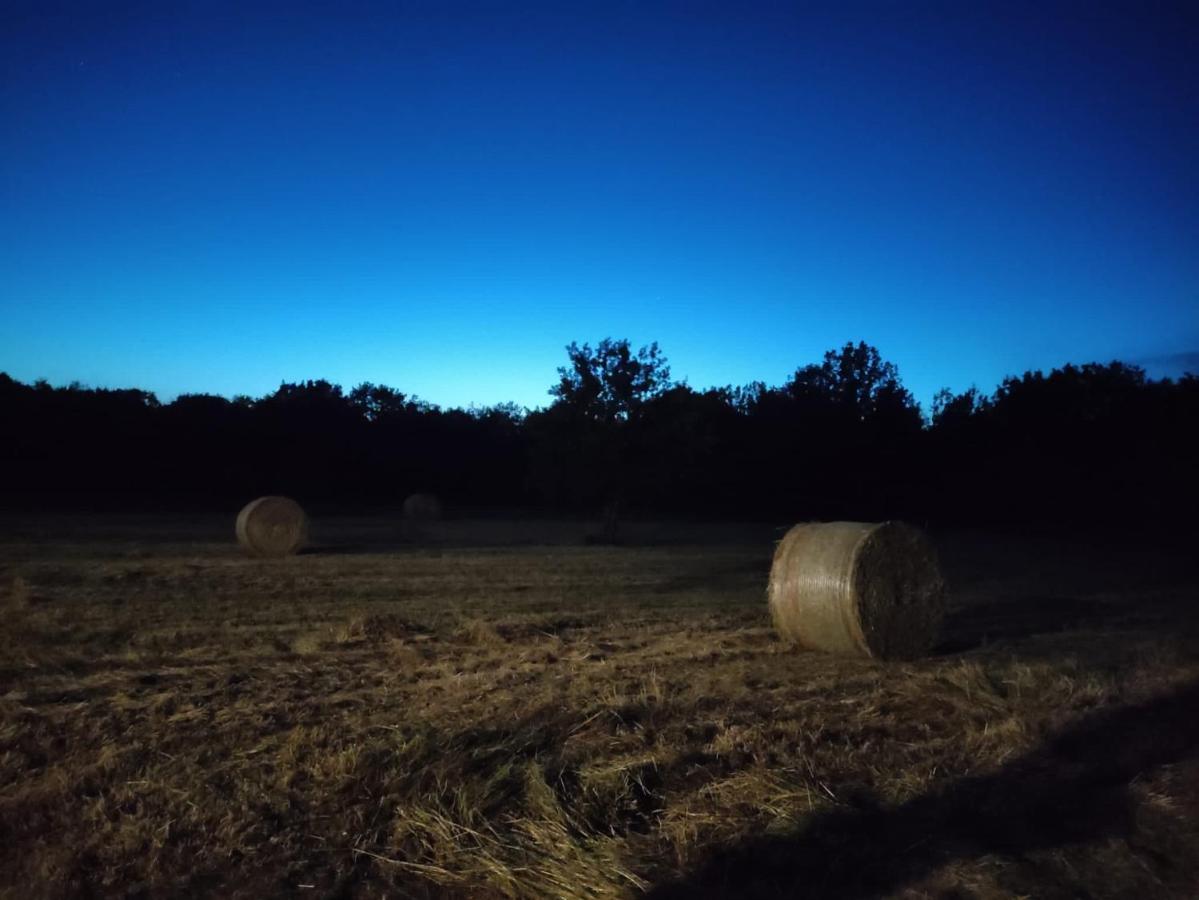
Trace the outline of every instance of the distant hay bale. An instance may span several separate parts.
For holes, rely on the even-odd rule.
[[[427,493],[415,493],[406,498],[402,507],[402,513],[405,520],[416,522],[425,522],[441,520],[443,513],[443,508],[441,502],[435,495]]]
[[[294,554],[306,543],[308,535],[308,521],[303,509],[290,498],[278,496],[265,496],[257,499],[246,505],[237,516],[236,533],[239,544],[251,554],[261,557],[282,557]]]
[[[774,625],[781,635],[811,649],[883,659],[913,658],[928,652],[935,643],[945,609],[945,587],[933,546],[922,531],[900,522],[870,523],[837,522],[796,524],[776,548],[769,580],[769,605]]]

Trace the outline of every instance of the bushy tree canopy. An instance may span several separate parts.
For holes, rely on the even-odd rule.
[[[559,383],[549,390],[555,401],[589,419],[599,422],[619,422],[634,418],[647,402],[670,387],[670,369],[656,341],[633,352],[628,340],[604,338],[594,349],[586,343],[581,346],[573,341],[567,348],[569,364],[558,369]]]
[[[865,421],[880,413],[892,413],[898,410],[915,410],[917,406],[910,393],[902,386],[897,367],[884,359],[875,347],[860,341],[857,345],[848,342],[838,350],[827,350],[822,362],[799,368],[785,389],[793,398],[819,402],[831,402],[852,419]]]
[[[1005,379],[989,397],[975,389],[937,394],[927,424],[894,365],[867,343],[846,343],[776,387],[761,383],[701,391],[672,382],[666,358],[656,343],[633,350],[628,341],[608,338],[594,346],[570,344],[547,408],[527,413],[514,405],[444,410],[385,385],[362,383],[348,392],[324,379],[284,384],[261,399],[185,395],[165,404],[146,391],[24,385],[0,373],[0,503],[30,505],[242,505],[249,496],[279,492],[326,504],[396,504],[414,490],[430,490],[461,506],[539,505],[605,516],[614,527],[618,511],[778,518],[911,518],[921,521],[988,523],[1100,523],[1117,518],[1148,523],[1187,522],[1199,499],[1199,379],[1151,381],[1140,368],[1120,363],[1075,365]]]

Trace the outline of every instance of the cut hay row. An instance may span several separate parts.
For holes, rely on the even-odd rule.
[[[928,652],[935,642],[945,610],[945,589],[934,548],[922,531],[900,522],[870,523],[837,522],[798,524],[791,529],[775,549],[768,590],[770,615],[780,635],[810,649],[882,659],[912,658]]]

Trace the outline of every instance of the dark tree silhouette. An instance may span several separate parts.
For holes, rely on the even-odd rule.
[[[626,504],[633,486],[635,462],[646,452],[644,440],[645,412],[651,402],[670,387],[670,369],[656,342],[634,352],[627,339],[615,340],[605,337],[594,349],[588,344],[572,343],[566,348],[570,363],[558,369],[559,381],[549,392],[556,399],[548,416],[571,423],[572,445],[546,449],[568,455],[591,471],[604,507],[603,541],[616,542],[620,509]],[[542,433],[552,441],[563,436],[560,429],[547,429]]]
[[[601,423],[614,423],[635,420],[646,403],[670,387],[670,369],[656,341],[633,352],[627,339],[617,340],[605,337],[593,350],[588,343],[581,346],[574,342],[566,347],[570,365],[558,368],[559,382],[549,392],[557,401],[580,416]]]
[[[849,418],[861,423],[879,415],[906,416],[918,425],[919,409],[910,393],[902,386],[897,367],[884,359],[875,347],[860,341],[857,345],[848,342],[839,350],[826,351],[821,365],[807,365],[797,371],[785,389],[795,398],[831,402]]]
[[[821,363],[801,367],[779,391],[761,391],[750,401],[749,414],[754,423],[752,443],[772,446],[774,452],[758,450],[756,466],[771,473],[773,483],[760,486],[787,503],[796,515],[818,518],[839,517],[869,518],[892,517],[894,508],[906,505],[915,491],[912,468],[923,424],[919,407],[901,383],[896,365],[884,360],[876,348],[862,342],[826,352]]]
[[[929,523],[966,523],[1020,528],[1194,528],[1192,512],[1199,502],[1199,378],[1152,381],[1135,365],[1089,364],[1009,377],[988,397],[975,390],[938,393],[927,425],[894,365],[867,343],[846,343],[775,388],[762,383],[699,392],[672,381],[665,357],[656,343],[634,351],[627,341],[607,339],[595,346],[570,344],[547,408],[527,413],[511,404],[483,409],[443,409],[388,386],[364,383],[349,391],[323,380],[287,383],[261,399],[184,395],[167,404],[145,391],[26,385],[0,374],[0,504],[8,508],[239,508],[249,497],[278,492],[332,508],[394,506],[416,490],[437,493],[457,508],[541,505],[577,512],[604,508],[607,540],[615,539],[618,515],[634,500],[645,513],[719,515],[792,522],[802,518],[906,518]]]
[[[974,415],[983,410],[989,401],[973,386],[959,394],[954,394],[949,388],[941,388],[933,398],[930,420],[933,427],[954,428],[967,421]]]
[[[428,410],[428,405],[415,398],[410,398],[402,392],[387,386],[364,382],[353,389],[349,395],[349,402],[359,410],[362,416],[371,422],[393,419],[407,415],[411,415]]]

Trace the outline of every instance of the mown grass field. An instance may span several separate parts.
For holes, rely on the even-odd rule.
[[[936,535],[952,592],[952,612],[938,653],[919,662],[884,664],[800,652],[771,634],[764,595],[774,529],[632,526],[626,547],[584,546],[581,525],[456,521],[413,535],[386,518],[323,521],[315,552],[280,561],[249,560],[233,545],[229,519],[149,517],[3,519],[0,528],[0,896],[675,897],[713,896],[1190,897],[1199,895],[1199,579],[1187,548],[956,534]]]

